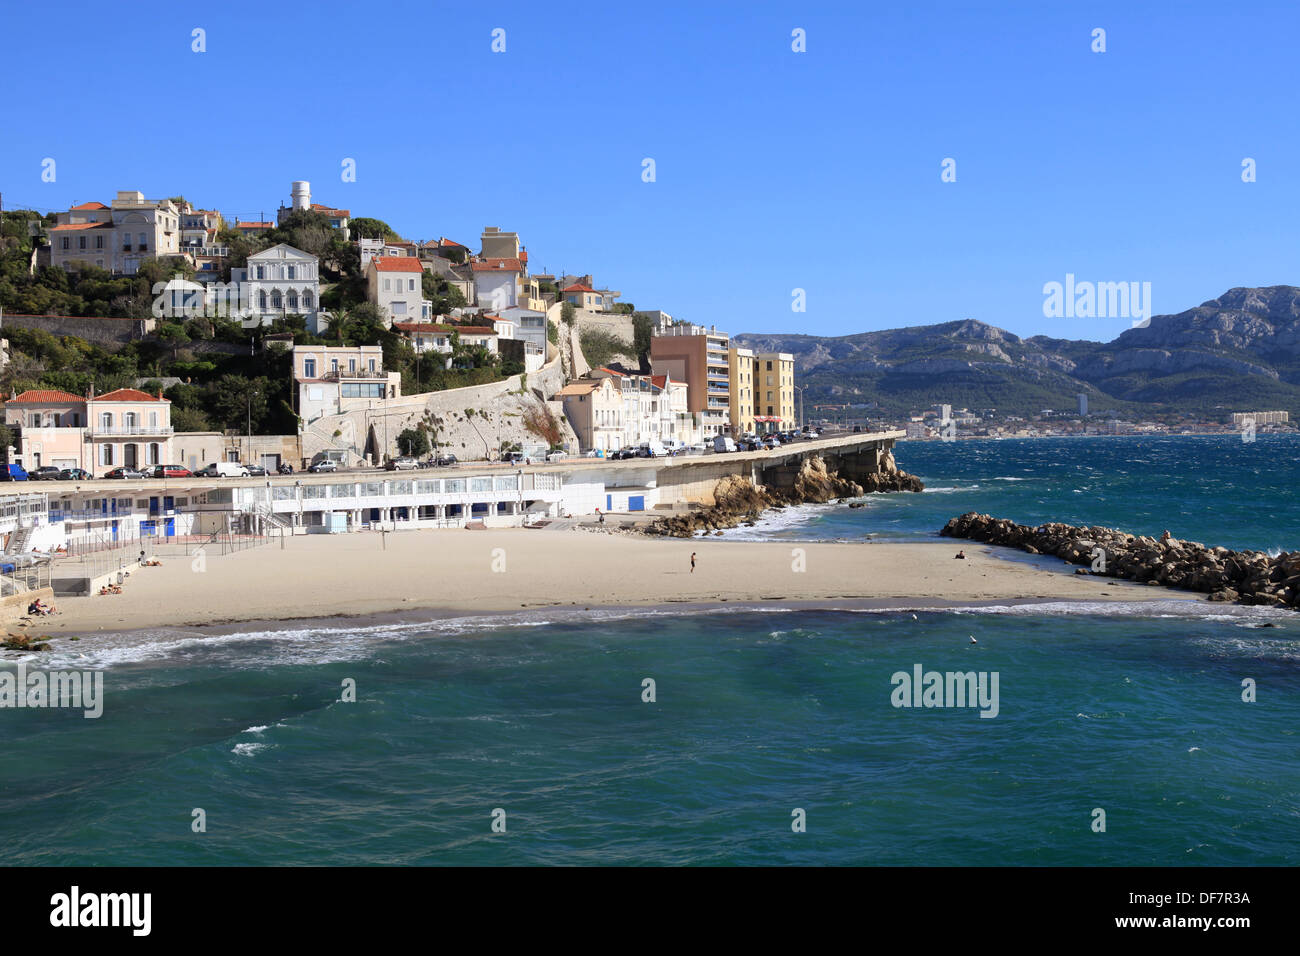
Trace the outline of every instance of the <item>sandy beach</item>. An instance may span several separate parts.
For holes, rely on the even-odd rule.
[[[722,602],[892,600],[942,605],[1017,600],[1115,601],[1166,600],[1190,595],[1077,574],[1062,562],[1059,572],[1000,557],[997,549],[957,542],[909,543],[734,542],[705,539],[663,539],[592,532],[509,530],[435,530],[398,533],[300,536],[236,554],[164,558],[163,566],[142,568],[131,574],[121,594],[58,599],[59,615],[33,622],[27,633],[71,634],[255,620],[280,620],[427,610],[496,613],[551,606],[629,606]],[[964,546],[967,560],[954,560],[954,553]]]

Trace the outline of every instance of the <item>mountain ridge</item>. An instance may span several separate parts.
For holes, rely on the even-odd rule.
[[[1072,408],[1079,393],[1088,394],[1093,412],[1224,414],[1228,411],[1276,409],[1300,412],[1300,287],[1282,285],[1265,287],[1238,287],[1181,313],[1153,316],[1145,326],[1127,329],[1108,342],[1065,339],[1041,335],[1025,338],[974,318],[829,337],[805,334],[740,333],[732,337],[733,344],[764,351],[783,351],[795,355],[796,375],[806,387],[807,403],[877,404],[884,413],[902,415],[941,401],[973,409],[995,409],[1001,414],[1033,414],[1045,408]]]

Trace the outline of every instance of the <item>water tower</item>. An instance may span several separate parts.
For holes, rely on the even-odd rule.
[[[291,205],[294,210],[306,210],[310,208],[310,183],[306,181],[296,181],[291,184]]]

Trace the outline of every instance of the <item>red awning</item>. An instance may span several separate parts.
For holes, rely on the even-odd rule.
[[[757,422],[779,422],[784,420],[776,416],[755,416],[753,420]]]

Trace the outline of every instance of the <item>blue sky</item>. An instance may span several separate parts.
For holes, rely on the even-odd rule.
[[[170,3],[6,5],[0,19],[7,55],[0,179],[5,205],[54,209],[136,188],[152,197],[178,194],[231,216],[272,215],[296,178],[312,182],[313,200],[384,219],[409,239],[448,236],[476,248],[484,224],[519,231],[535,270],[588,272],[636,305],[737,331],[838,334],[975,317],[1018,333],[1109,340],[1131,324],[1127,318],[1045,318],[1043,284],[1063,280],[1151,282],[1155,313],[1180,312],[1235,286],[1297,283],[1295,217],[1300,190],[1295,4],[1274,3],[557,3],[221,4],[206,8]],[[943,159],[956,160],[957,182],[940,182]],[[356,183],[339,178],[344,158],[357,160]],[[1092,30],[1106,29],[1106,53],[1092,53]],[[193,28],[205,29],[207,52],[191,52]],[[55,183],[40,181],[45,157],[58,162]],[[791,51],[793,29],[806,30],[807,53]],[[1245,157],[1257,162],[1257,182],[1241,182]],[[790,309],[794,288],[806,289],[806,313]],[[493,29],[505,29],[506,52],[491,52]],[[645,157],[656,162],[656,182],[641,181]]]

